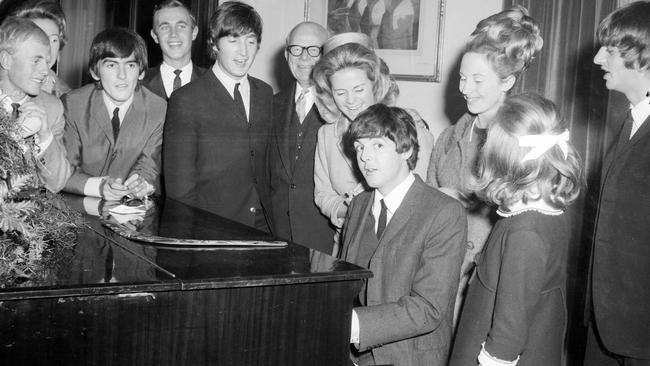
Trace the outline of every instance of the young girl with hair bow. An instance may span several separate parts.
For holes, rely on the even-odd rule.
[[[567,321],[566,300],[566,271],[568,246],[571,237],[570,218],[564,209],[576,200],[583,185],[582,163],[578,154],[570,143],[566,122],[560,119],[552,102],[533,93],[506,98],[489,131],[481,153],[476,189],[480,197],[498,206],[497,214],[502,217],[495,225],[477,262],[477,269],[470,281],[466,302],[462,311],[450,362],[450,366],[479,364],[484,366],[501,365],[561,365]]]

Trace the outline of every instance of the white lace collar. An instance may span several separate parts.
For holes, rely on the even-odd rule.
[[[556,216],[560,215],[564,213],[564,211],[553,207],[546,202],[542,200],[538,200],[536,201],[530,201],[526,203],[519,201],[510,206],[507,211],[500,208],[496,211],[498,215],[504,217],[508,217],[516,215],[524,212],[531,211],[535,211],[547,215]]]

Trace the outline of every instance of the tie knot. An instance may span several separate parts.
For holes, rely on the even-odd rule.
[[[119,119],[119,107],[116,107],[113,112],[113,116],[114,118],[118,117]]]
[[[387,210],[387,206],[386,205],[384,199],[380,199],[380,203],[382,211],[383,210]]]
[[[173,73],[177,76],[179,76],[182,72],[182,70],[178,69],[174,70]]]
[[[234,87],[235,92],[238,92],[239,90],[240,83],[236,83],[235,85],[235,89]]]
[[[17,118],[19,113],[20,104],[18,103],[11,103],[12,111],[12,115]]]
[[[302,89],[297,99],[297,101],[303,101],[305,97],[309,92],[309,89]]]

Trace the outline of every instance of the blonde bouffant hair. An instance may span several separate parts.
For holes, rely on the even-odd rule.
[[[567,123],[558,116],[557,109],[553,102],[534,93],[525,93],[507,98],[497,113],[494,124],[490,127],[486,141],[482,149],[475,186],[480,197],[506,210],[517,201],[527,202],[542,199],[554,208],[563,210],[577,199],[584,184],[582,162],[578,153],[571,144],[567,143],[568,149],[566,158],[560,147],[555,145],[536,159],[523,161],[524,157],[532,148],[519,146],[519,137],[529,135],[561,135],[567,128]]]
[[[533,18],[529,16],[527,9],[521,6],[517,6],[490,16],[480,21],[471,35],[470,39],[466,45],[465,52],[471,52],[485,55],[495,72],[502,78],[513,76],[517,78],[530,64],[537,52],[541,50],[543,43],[539,26]]]
[[[364,71],[371,82],[373,87],[373,94],[376,103],[382,103],[388,105],[393,105],[399,93],[399,89],[395,81],[390,74],[389,68],[383,60],[372,50],[358,43],[348,43],[337,47],[322,56],[315,66],[312,72],[312,76],[317,94],[318,101],[323,104],[330,114],[335,115],[339,115],[340,113],[334,101],[330,78],[337,72],[344,69],[358,69]]]

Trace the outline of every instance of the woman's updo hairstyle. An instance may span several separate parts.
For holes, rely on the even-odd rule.
[[[471,52],[485,55],[495,71],[502,79],[511,76],[518,78],[520,73],[528,67],[535,55],[543,46],[543,40],[540,34],[539,24],[529,15],[527,9],[521,6],[517,6],[493,15],[480,21],[472,33],[469,41],[466,46],[465,52]]]
[[[323,116],[328,121],[334,116],[338,117],[340,113],[334,101],[330,79],[332,75],[341,70],[350,68],[364,70],[373,87],[373,93],[376,103],[382,103],[388,105],[393,105],[399,93],[399,89],[396,82],[392,77],[387,65],[371,48],[356,41],[340,44],[333,48],[328,47],[332,39],[342,42],[336,38],[342,35],[338,34],[326,42],[324,48],[325,52],[315,66],[312,72],[312,78],[314,82],[318,102],[327,109],[327,113],[331,114],[330,118]],[[358,37],[350,38],[354,33],[350,33],[346,36],[355,41]]]

